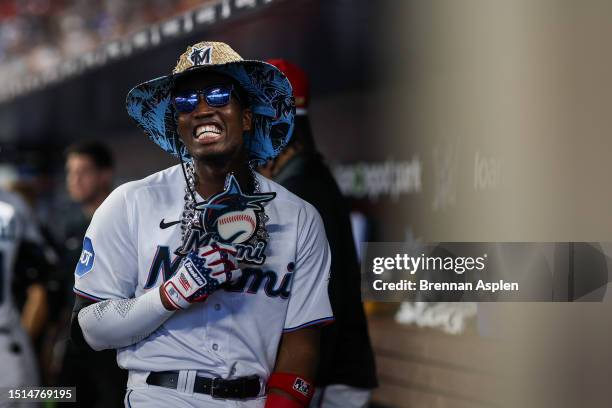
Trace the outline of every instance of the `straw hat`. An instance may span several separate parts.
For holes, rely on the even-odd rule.
[[[283,73],[271,64],[256,60],[245,60],[225,43],[205,41],[192,45],[180,56],[172,74],[147,81],[131,89],[126,98],[126,105],[128,113],[144,131],[150,139],[164,150],[178,157],[189,158],[189,155],[176,130],[176,120],[177,114],[172,104],[171,95],[176,79],[184,75],[195,71],[219,73],[232,78],[242,88],[248,99],[247,104],[253,112],[253,130],[245,133],[244,138],[250,159],[260,162],[276,157],[290,139],[294,127],[295,105],[291,85]]]

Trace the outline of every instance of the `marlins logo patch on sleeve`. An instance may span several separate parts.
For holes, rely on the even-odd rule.
[[[92,242],[89,237],[85,237],[83,243],[82,251],[78,262],[75,271],[75,275],[79,278],[90,272],[93,266],[95,258],[95,254]]]
[[[298,392],[304,395],[304,396],[308,396],[310,392],[310,387],[309,383],[302,379],[298,377],[299,378],[296,378],[294,383],[293,385],[293,389]]]

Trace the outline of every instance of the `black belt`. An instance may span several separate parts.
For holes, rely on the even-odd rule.
[[[192,392],[210,395],[214,398],[227,399],[240,399],[253,398],[258,396],[260,392],[260,380],[258,376],[254,375],[253,376],[243,377],[231,380],[227,380],[220,378],[208,378],[196,376]],[[177,388],[179,373],[175,371],[166,371],[164,372],[152,372],[147,376],[146,384],[175,389]]]

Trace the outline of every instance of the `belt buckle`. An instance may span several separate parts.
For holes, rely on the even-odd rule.
[[[213,398],[219,399],[223,399],[225,397],[216,394],[215,390],[216,390],[218,386],[216,383],[218,380],[222,380],[222,378],[220,377],[214,377],[213,379],[212,377],[211,385],[210,396]]]

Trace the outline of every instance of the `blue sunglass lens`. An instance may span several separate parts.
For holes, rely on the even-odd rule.
[[[214,107],[221,107],[227,105],[230,100],[232,89],[231,87],[214,87],[198,92],[193,91],[188,93],[178,95],[174,97],[174,105],[177,110],[182,113],[188,113],[194,111],[199,102],[198,94],[203,94],[208,105]]]
[[[179,112],[183,112],[187,113],[194,110],[198,103],[198,93],[193,93],[191,94],[181,95],[174,97],[174,104],[176,108]]]
[[[220,88],[213,88],[209,90],[206,94],[206,99],[207,103],[211,106],[218,107],[227,105],[229,102],[231,94],[231,88],[218,87]]]

